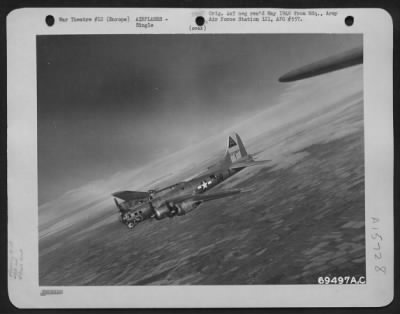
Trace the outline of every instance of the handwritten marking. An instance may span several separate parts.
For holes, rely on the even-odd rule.
[[[8,241],[8,274],[9,278],[16,280],[21,280],[23,279],[24,269],[24,253],[22,249],[16,249],[12,241]]]
[[[375,251],[373,255],[375,263],[374,268],[375,272],[380,273],[386,274],[387,269],[386,267],[382,262],[383,256],[382,252],[383,242],[383,237],[378,231],[380,230],[379,226],[380,220],[378,217],[371,217],[372,225],[371,229],[374,231],[371,231],[370,236],[373,241],[373,251]]]

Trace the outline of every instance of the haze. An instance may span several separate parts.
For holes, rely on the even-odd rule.
[[[108,35],[37,36],[38,105],[38,145],[39,203],[44,204],[61,196],[67,197],[70,192],[97,180],[107,180],[129,170],[131,175],[159,159],[218,135],[273,106],[284,102],[282,95],[288,94],[288,86],[277,81],[280,75],[301,65],[362,45],[362,35],[269,35],[255,34],[249,35]],[[113,191],[103,191],[106,198]],[[291,99],[292,106],[297,103]]]

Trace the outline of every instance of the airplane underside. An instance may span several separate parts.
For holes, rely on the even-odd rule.
[[[147,219],[152,218],[159,220],[166,218],[171,218],[175,216],[182,216],[193,210],[199,206],[201,202],[186,201],[179,204],[174,204],[172,203],[164,205],[155,209],[149,201],[149,206],[153,212],[150,216],[147,217],[143,216],[143,211],[128,211],[124,213],[120,212],[120,221],[126,225],[129,229],[133,229],[135,227],[140,223]]]

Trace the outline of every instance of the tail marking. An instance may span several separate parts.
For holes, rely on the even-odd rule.
[[[244,158],[248,156],[247,152],[242,141],[240,137],[237,133],[233,133],[228,137],[227,150],[225,159],[230,163],[233,163]]]

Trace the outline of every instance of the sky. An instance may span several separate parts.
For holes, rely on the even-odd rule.
[[[297,67],[340,52],[362,45],[362,37],[358,35],[301,35],[254,34],[248,35],[59,35],[37,36],[38,144],[39,204],[43,204],[94,180],[105,180],[116,173],[138,169],[162,157],[196,144],[231,127],[271,106],[277,105],[288,86],[277,81],[282,74]]]

